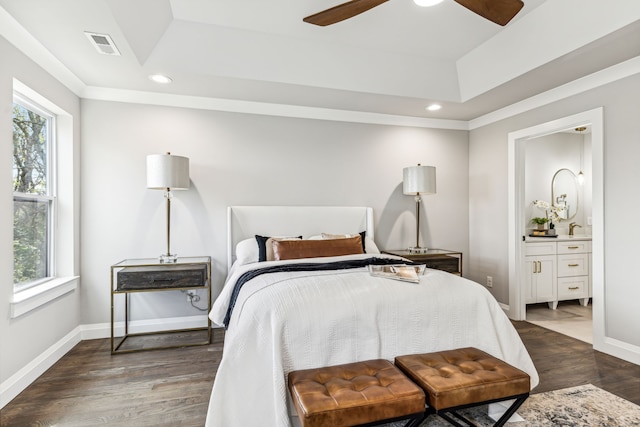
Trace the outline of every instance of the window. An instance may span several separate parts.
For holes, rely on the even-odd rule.
[[[23,96],[15,93],[13,107],[13,178],[14,238],[13,242],[14,256],[14,290],[19,291],[41,283],[55,276],[54,265],[54,223],[56,202],[55,169],[54,125],[56,120],[52,114]]]

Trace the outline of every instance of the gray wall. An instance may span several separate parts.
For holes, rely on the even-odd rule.
[[[76,155],[79,151],[79,130],[80,104],[79,99],[46,72],[27,58],[0,36],[0,124],[0,204],[0,283],[0,384],[6,380],[80,325],[79,292],[75,291],[62,296],[53,302],[14,319],[9,318],[9,304],[13,296],[13,238],[12,147],[12,113],[13,79],[15,77],[70,114],[74,117],[73,139]],[[72,170],[65,170],[58,173],[71,174]],[[78,252],[74,263],[79,266]],[[78,167],[77,159],[72,162]]]
[[[640,180],[640,169],[636,164],[640,154],[640,137],[634,126],[640,116],[640,74],[630,77],[504,120],[470,131],[469,175],[470,179],[470,228],[469,260],[470,278],[480,281],[488,274],[494,276],[493,293],[500,302],[508,304],[508,257],[507,200],[507,137],[508,133],[602,106],[604,110],[604,181],[605,333],[607,337],[636,347],[640,346],[640,311],[637,304],[640,299],[640,284],[631,268],[636,261],[640,230],[635,224],[640,206],[634,188]]]
[[[172,250],[181,255],[209,255],[213,257],[214,297],[222,284],[226,273],[226,207],[230,205],[323,205],[370,206],[374,209],[377,244],[382,248],[403,248],[415,242],[414,197],[402,195],[402,168],[420,163],[437,167],[437,195],[424,196],[423,242],[432,247],[440,247],[468,253],[468,132],[335,122],[87,100],[82,100],[82,281],[82,324],[109,322],[109,265],[124,258],[157,256],[165,250],[165,217],[163,192],[146,189],[145,158],[148,154],[169,152],[190,157],[192,188],[188,191],[175,192],[172,207]],[[164,293],[149,295],[137,302],[136,319],[198,315],[184,297]]]

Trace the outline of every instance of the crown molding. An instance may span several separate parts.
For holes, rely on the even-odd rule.
[[[469,121],[469,130],[473,130],[511,117],[579,94],[633,75],[640,73],[640,56],[638,56],[568,83],[557,87],[477,118]]]
[[[473,130],[579,94],[640,73],[640,56],[620,63],[492,112],[468,121],[424,118],[322,108],[269,103],[180,95],[87,86],[81,93],[81,97],[88,99],[190,108],[230,112],[333,121],[455,130]]]
[[[468,130],[468,121],[424,118],[344,110],[291,105],[204,97],[119,89],[88,86],[82,92],[81,97],[87,99],[131,103],[211,110],[229,112],[309,119],[358,123],[428,128],[462,130]]]

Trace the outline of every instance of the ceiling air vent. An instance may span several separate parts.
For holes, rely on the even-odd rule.
[[[121,55],[115,44],[109,35],[105,34],[101,34],[89,32],[85,32],[85,34],[89,39],[92,45],[96,48],[99,53],[107,55],[112,55],[119,56]]]

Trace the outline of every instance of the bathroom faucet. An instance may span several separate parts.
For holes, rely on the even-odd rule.
[[[569,236],[573,236],[574,234],[574,228],[577,227],[581,227],[583,226],[576,224],[578,223],[573,222],[569,224]]]

